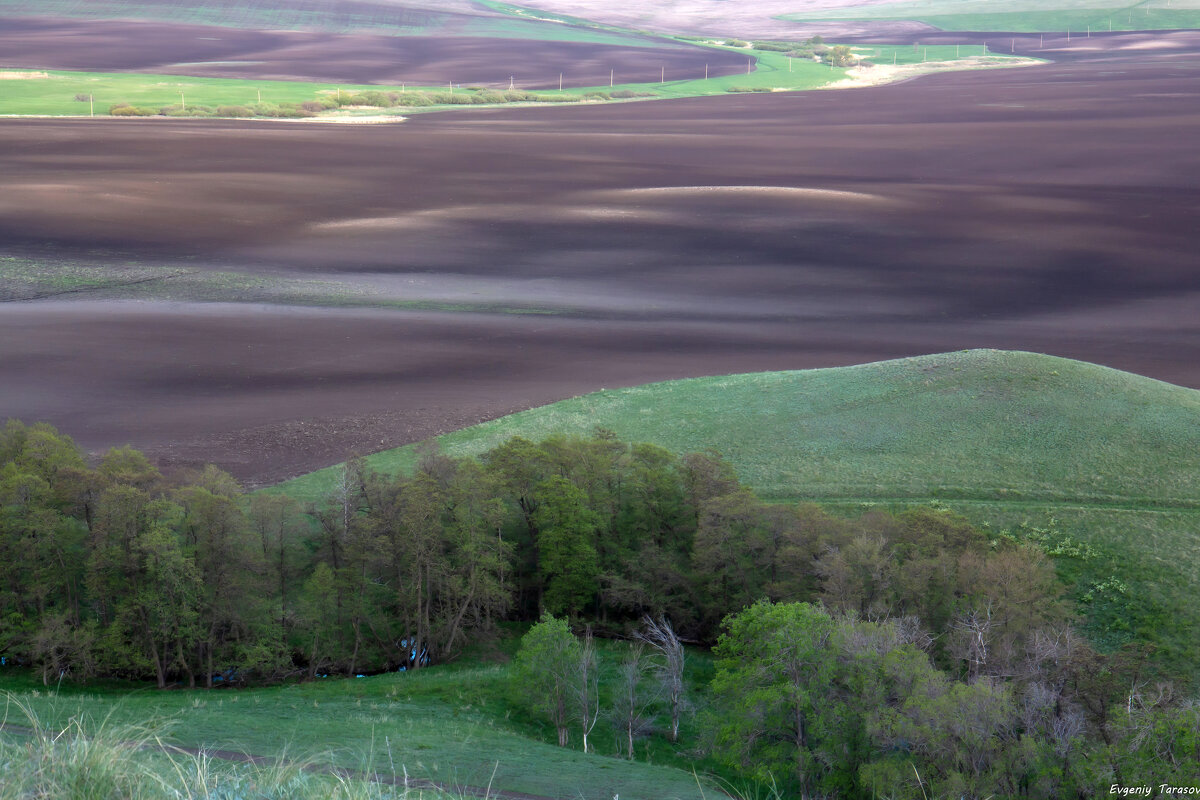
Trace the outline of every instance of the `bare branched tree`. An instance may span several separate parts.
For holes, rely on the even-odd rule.
[[[678,735],[681,713],[686,703],[684,680],[685,653],[682,643],[674,631],[669,621],[662,615],[656,620],[648,615],[643,618],[644,630],[635,634],[635,638],[657,651],[656,673],[661,682],[671,708],[671,725],[670,740],[675,743],[678,739]]]
[[[585,753],[589,751],[588,737],[594,727],[599,716],[599,697],[597,658],[591,625],[586,628],[580,652],[576,690],[577,717],[582,727],[583,748]]]
[[[625,740],[627,758],[632,760],[634,755],[634,740],[650,733],[653,717],[648,711],[658,697],[658,693],[646,685],[646,662],[643,642],[632,643],[619,669],[619,682],[615,694],[612,714],[614,725]]]

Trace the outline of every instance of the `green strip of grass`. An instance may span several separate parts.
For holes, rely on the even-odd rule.
[[[120,300],[129,299],[183,302],[259,303],[279,305],[336,308],[366,308],[439,311],[464,313],[557,314],[559,309],[505,302],[472,302],[431,298],[411,298],[338,281],[293,279],[236,272],[149,265],[141,263],[101,264],[0,257],[0,302],[58,299]]]
[[[107,115],[110,105],[121,103],[156,109],[184,102],[192,106],[253,105],[260,99],[265,103],[299,103],[315,99],[323,93],[370,91],[381,88],[376,86],[277,81],[209,78],[179,76],[60,71],[30,71],[32,77],[0,81],[0,114],[15,115],[87,116],[92,106],[87,97],[93,98],[96,116]]]
[[[957,31],[1038,32],[1100,32],[1104,31],[1189,29],[1200,28],[1200,4],[1194,0],[1151,0],[1132,4],[1124,0],[1053,0],[1035,3],[1006,0],[983,0],[965,5],[958,0],[915,0],[911,2],[896,2],[840,10],[835,14],[812,12],[788,14],[783,19],[810,22],[856,20],[909,20],[921,22],[943,30]]]

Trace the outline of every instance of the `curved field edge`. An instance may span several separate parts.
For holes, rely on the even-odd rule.
[[[411,114],[498,106],[485,98],[502,94],[484,87],[457,87],[449,92],[477,102],[448,102],[446,86],[356,84],[203,77],[163,74],[88,72],[7,67],[0,97],[0,116],[110,118],[110,108],[123,105],[147,109],[174,107],[172,114],[187,117],[186,107],[237,108],[239,117],[272,118],[252,111],[264,104],[300,104],[347,96],[396,95],[395,106],[338,108],[307,115],[310,120],[390,119],[397,121]],[[675,79],[652,83],[618,83],[602,86],[533,89],[519,93],[536,97],[536,102],[504,100],[502,105],[541,105],[562,103],[623,102],[724,95],[729,93],[795,91],[882,84],[933,72],[1000,68],[1043,63],[1033,59],[987,54],[984,46],[937,45],[923,48],[919,58],[906,46],[855,44],[854,53],[884,66],[844,68],[765,50],[709,46],[722,51],[746,54],[748,73]],[[424,104],[409,104],[415,98]]]
[[[919,22],[944,31],[981,32],[1090,32],[1200,29],[1200,3],[1190,0],[1147,0],[1131,3],[1119,0],[983,0],[967,4],[953,0],[901,0],[857,7],[785,14],[778,18],[791,22],[818,23],[824,22],[903,21]]]
[[[922,498],[1055,502],[1135,508],[1158,507],[1200,510],[1195,488],[1200,482],[1200,392],[1101,366],[1033,353],[974,350],[835,368],[704,377],[595,392],[504,417],[436,438],[441,450],[452,456],[478,455],[514,435],[536,440],[554,433],[588,433],[598,427],[610,429],[623,439],[654,442],[678,453],[714,448],[733,464],[742,480],[767,498]],[[277,489],[311,501],[331,487],[335,466],[281,484]],[[370,466],[385,472],[411,468],[416,460],[416,445],[369,455]]]
[[[1032,539],[1048,547],[1081,612],[1085,631],[1099,644],[1114,647],[1137,638],[1156,643],[1164,663],[1184,672],[1200,666],[1200,646],[1193,633],[1200,625],[1200,396],[1198,391],[1092,364],[1034,353],[974,350],[836,368],[705,377],[596,392],[511,415],[436,438],[438,448],[451,456],[475,456],[516,435],[536,441],[554,434],[585,434],[602,427],[627,440],[653,442],[678,453],[715,449],[733,464],[741,480],[767,499],[816,501],[854,510],[931,503],[953,510],[999,534]],[[270,488],[308,502],[319,502],[333,488],[336,466]],[[369,466],[388,473],[413,469],[418,458],[418,445],[368,455]]]

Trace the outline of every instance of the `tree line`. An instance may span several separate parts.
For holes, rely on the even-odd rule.
[[[636,638],[663,664],[671,639],[714,647],[718,673],[698,704],[710,710],[706,747],[739,775],[779,781],[807,795],[860,796],[872,785],[908,785],[902,796],[920,796],[928,779],[955,793],[1043,796],[1047,785],[1084,794],[1085,776],[1136,780],[1137,764],[1194,765],[1200,758],[1200,717],[1191,701],[1149,675],[1143,649],[1102,656],[1072,631],[1072,613],[1051,563],[1038,547],[974,528],[959,517],[928,507],[843,517],[808,504],[766,503],[740,484],[731,466],[713,451],[677,456],[652,444],[623,442],[602,429],[587,437],[512,438],[475,459],[425,452],[410,475],[385,475],[351,458],[323,500],[306,506],[282,493],[244,493],[233,478],[212,466],[171,482],[135,449],[115,448],[91,465],[71,440],[46,425],[10,421],[0,432],[0,656],[39,669],[45,682],[110,675],[194,687],[415,668],[447,660],[506,620],[559,624],[608,636]],[[670,714],[647,711],[645,661],[635,657],[621,670],[620,712],[628,745],[660,727],[679,737],[684,687],[679,679],[658,698],[672,697]],[[598,693],[587,702],[566,703],[555,726],[564,745],[567,718],[595,725]],[[910,781],[904,766],[916,763],[921,781]]]
[[[564,620],[547,614],[524,636],[512,671],[510,695],[554,730],[561,747],[613,735],[618,754],[633,759],[636,740],[667,739],[676,751],[747,786],[734,796],[927,800],[931,798],[1090,798],[1140,786],[1145,796],[1168,797],[1190,791],[1200,760],[1200,707],[1166,682],[1149,680],[1135,651],[1102,657],[1066,629],[1042,632],[1026,653],[1020,673],[1006,677],[938,668],[928,633],[904,618],[865,618],[853,611],[804,602],[761,601],[727,617],[712,653],[715,663],[709,681],[685,675],[686,650],[666,619],[648,617],[625,645],[610,647],[607,670],[601,664],[589,627],[578,637]]]

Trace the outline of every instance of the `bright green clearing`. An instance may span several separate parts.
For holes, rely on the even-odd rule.
[[[1058,562],[1077,599],[1112,575],[1130,587],[1122,596],[1095,599],[1087,608],[1089,633],[1110,645],[1143,635],[1163,648],[1162,659],[1184,670],[1200,665],[1200,501],[1200,392],[1123,372],[1051,356],[998,351],[969,351],[842,368],[713,377],[602,391],[509,416],[438,438],[442,450],[454,456],[476,455],[517,434],[535,441],[555,433],[586,433],[601,426],[628,440],[654,442],[679,453],[714,448],[732,462],[742,480],[766,498],[815,500],[853,506],[938,503],[1013,535],[1061,537],[1096,548],[1096,557]],[[319,499],[332,488],[336,468],[297,478],[274,488],[310,502]],[[411,469],[416,455],[412,447],[378,453],[367,460],[382,471]]]
[[[181,746],[203,746],[323,765],[435,780],[441,783],[492,787],[553,797],[610,800],[614,797],[649,800],[718,796],[707,782],[703,791],[690,771],[660,765],[664,760],[684,763],[688,758],[669,754],[665,741],[638,752],[639,759],[651,759],[655,764],[617,758],[611,730],[596,728],[592,740],[601,754],[580,752],[578,730],[571,733],[572,748],[550,744],[554,732],[510,702],[509,666],[465,658],[463,662],[410,673],[394,673],[358,679],[331,678],[310,683],[229,691],[130,691],[131,685],[115,683],[84,687],[65,686],[49,693],[24,670],[0,669],[0,689],[14,693],[44,727],[54,729],[81,717],[88,732],[160,720],[165,727],[164,741]],[[599,642],[603,682],[612,681],[620,656],[620,645]],[[711,663],[698,655],[690,660],[689,682],[697,692],[710,676]],[[9,706],[7,722],[28,725],[22,710]],[[506,640],[501,647],[511,653],[516,640]],[[699,734],[691,722],[686,736]],[[5,698],[0,694],[0,715],[4,714]]]
[[[182,103],[209,106],[236,105],[248,106],[257,103],[260,96],[263,103],[299,103],[315,99],[323,93],[350,92],[378,90],[378,86],[193,77],[183,76],[29,70],[28,78],[0,80],[0,115],[87,116],[92,108],[86,96],[94,98],[95,115],[107,116],[110,105],[125,103],[154,109]],[[85,96],[84,100],[75,100],[77,95]]]
[[[820,12],[802,12],[787,14],[782,18],[793,21],[874,20],[914,20],[945,30],[962,31],[1061,32],[1070,31],[1079,33],[1126,30],[1148,30],[1200,28],[1200,0],[1151,0],[1133,4],[1125,0],[901,0],[895,2]]]

